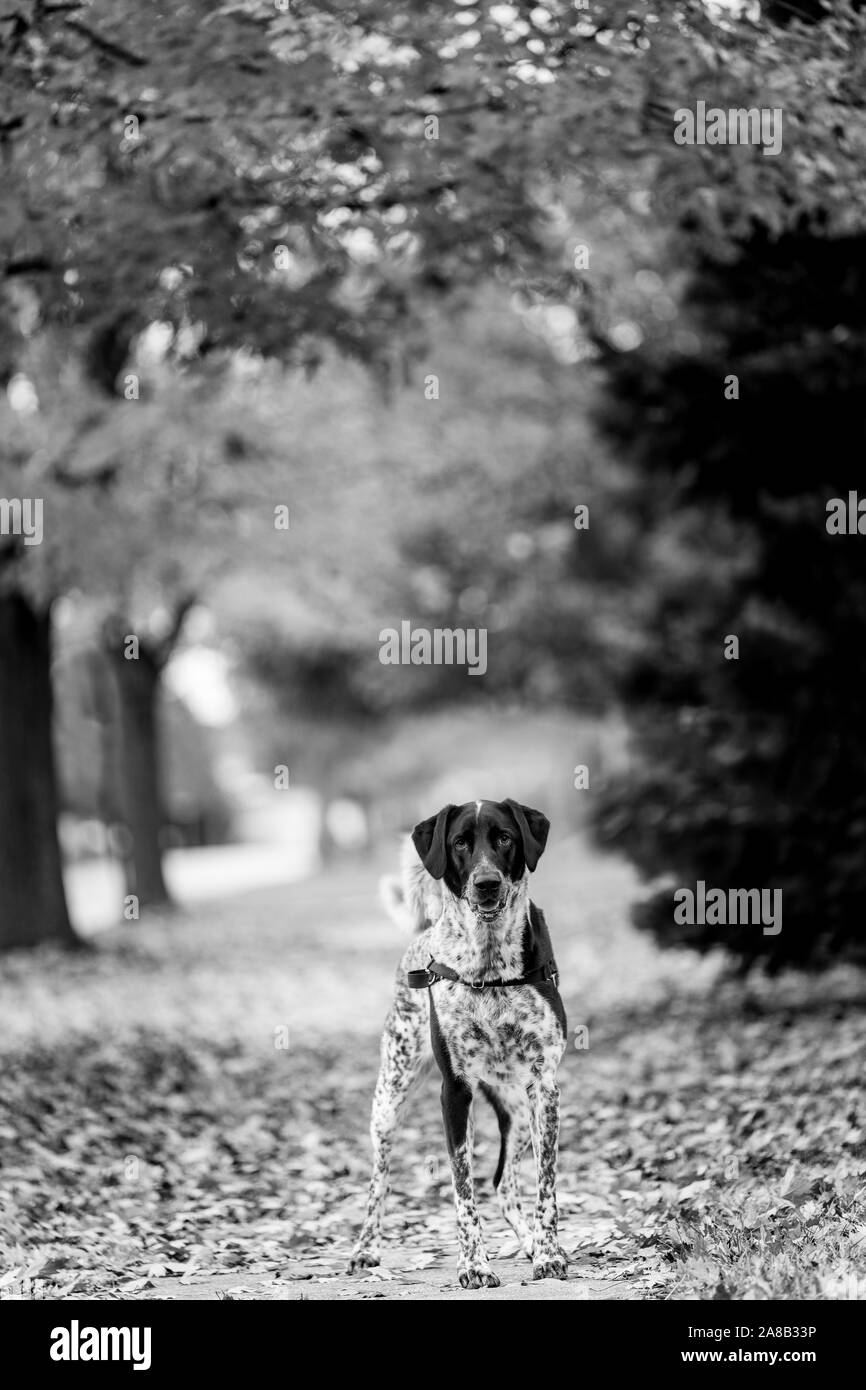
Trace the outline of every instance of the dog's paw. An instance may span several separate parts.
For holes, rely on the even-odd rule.
[[[380,1262],[380,1254],[376,1249],[369,1247],[357,1249],[352,1253],[347,1272],[351,1274],[367,1268],[378,1266]]]
[[[551,1250],[537,1252],[533,1257],[532,1274],[533,1280],[552,1279],[566,1280],[567,1275],[568,1258],[561,1249],[555,1248]]]
[[[498,1277],[493,1271],[489,1264],[485,1263],[472,1263],[461,1267],[458,1273],[460,1285],[465,1289],[477,1289],[483,1287],[500,1287],[500,1281]]]

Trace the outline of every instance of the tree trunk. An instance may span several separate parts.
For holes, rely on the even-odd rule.
[[[157,707],[161,673],[161,663],[141,644],[137,659],[127,659],[115,649],[111,653],[117,684],[120,718],[119,756],[122,803],[125,821],[131,836],[128,891],[137,896],[140,906],[153,906],[168,903],[169,897],[163,875],[161,837],[164,819],[160,788],[158,761]]]
[[[38,613],[19,592],[0,593],[0,950],[50,941],[70,946],[80,944],[69,922],[61,870],[61,856],[57,832],[58,796],[52,736],[51,629],[49,612]]]

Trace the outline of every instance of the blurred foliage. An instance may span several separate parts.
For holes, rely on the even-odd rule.
[[[449,305],[449,313],[430,317],[424,327],[430,348],[410,382],[376,402],[366,377],[326,366],[305,389],[295,450],[314,457],[325,478],[345,465],[345,431],[331,421],[350,421],[352,467],[327,506],[327,527],[314,520],[313,483],[296,492],[304,515],[304,533],[290,537],[267,594],[252,574],[247,588],[232,585],[216,601],[244,663],[276,692],[281,707],[302,719],[348,724],[357,739],[386,719],[437,706],[518,702],[538,708],[568,704],[596,714],[609,706],[614,670],[625,671],[625,651],[638,640],[623,626],[619,597],[640,532],[639,516],[621,501],[635,485],[588,426],[589,410],[598,388],[592,365],[559,360],[503,292],[490,289]],[[380,633],[405,621],[424,629],[463,627],[487,632],[487,675],[471,678],[465,666],[393,666],[379,662]],[[316,551],[312,585],[303,577],[312,524],[328,549]],[[335,559],[346,590],[327,597],[328,555]],[[575,530],[575,506],[590,506],[589,530]],[[424,396],[431,373],[436,375],[438,399]]]
[[[561,4],[523,16],[392,0],[338,7],[263,7],[259,0],[188,0],[169,9],[98,0],[58,6],[0,0],[0,123],[4,160],[4,194],[0,208],[0,380],[33,397],[4,416],[0,484],[5,495],[44,496],[53,540],[44,557],[2,538],[2,582],[42,606],[80,582],[115,599],[119,619],[144,626],[154,608],[176,609],[206,580],[212,515],[228,515],[257,490],[256,452],[237,425],[218,439],[222,367],[230,350],[249,368],[269,356],[312,369],[329,349],[362,360],[385,380],[418,349],[418,315],[429,301],[496,273],[514,278],[548,265],[557,238],[541,188],[568,168],[582,140],[588,148],[640,50],[641,24],[629,20],[627,4],[605,5],[603,19]],[[156,390],[145,365],[141,400],[124,394],[154,331],[162,336],[162,368],[214,365],[204,387],[182,373]],[[170,564],[161,537],[175,527],[188,531]]]
[[[618,354],[600,339],[610,394],[601,416],[611,445],[625,451],[660,498],[644,544],[655,577],[645,593],[643,642],[622,687],[635,729],[633,769],[604,798],[598,822],[603,840],[625,848],[647,876],[670,875],[677,886],[774,887],[783,892],[783,927],[779,937],[763,936],[760,926],[677,926],[670,887],[642,907],[639,918],[664,942],[685,942],[705,951],[723,942],[747,965],[755,959],[820,963],[864,950],[866,756],[861,714],[866,690],[866,564],[861,538],[827,535],[826,502],[860,485],[866,433],[862,404],[866,378],[866,126],[863,109],[864,20],[841,14],[809,29],[787,28],[780,42],[781,63],[770,73],[763,39],[750,54],[731,55],[722,44],[714,57],[713,103],[743,72],[766,77],[760,101],[784,108],[784,151],[772,160],[745,148],[684,149],[659,167],[659,184],[681,208],[666,260],[653,267],[679,294],[679,331],[668,335],[647,319],[637,349]],[[722,656],[727,634],[739,637],[739,661]],[[739,399],[726,399],[725,381],[738,377]]]
[[[4,276],[36,290],[43,320],[83,333],[93,377],[110,390],[135,327],[156,319],[190,331],[176,342],[180,354],[255,343],[258,350],[313,363],[323,340],[366,360],[388,358],[396,329],[415,298],[472,282],[493,268],[536,258],[544,247],[545,211],[536,196],[539,180],[599,140],[624,72],[639,53],[645,26],[621,0],[576,11],[568,4],[500,11],[408,0],[362,0],[350,6],[273,6],[254,0],[190,0],[157,10],[125,0],[85,0],[73,6],[2,0],[0,20],[6,194],[0,226]]]
[[[18,389],[1,407],[0,490],[46,498],[45,545],[29,548],[2,538],[2,582],[42,608],[62,593],[98,598],[113,641],[127,629],[163,649],[194,598],[211,594],[239,658],[330,739],[362,740],[392,713],[496,696],[597,712],[624,698],[632,704],[649,757],[645,796],[618,798],[605,829],[650,869],[727,874],[750,866],[786,890],[786,930],[756,945],[805,957],[819,933],[834,950],[848,938],[862,884],[857,734],[861,589],[855,545],[822,532],[825,496],[845,494],[864,431],[853,400],[861,384],[866,140],[863,117],[864,23],[859,6],[836,4],[821,22],[800,24],[780,7],[592,2],[477,7],[385,0],[278,10],[254,0],[186,0],[170,9],[94,0],[67,6],[0,0],[0,120],[5,192],[0,209],[0,381]],[[419,626],[487,628],[489,679],[476,682],[461,668],[384,667],[375,659],[380,631],[407,618]],[[697,101],[783,110],[783,152],[770,159],[751,146],[675,146],[674,111]],[[586,422],[604,377],[612,395],[604,443]],[[827,420],[849,433],[827,488]],[[688,764],[677,818],[668,806],[674,756]],[[716,664],[722,634],[740,633],[741,662]],[[317,383],[282,376],[269,359],[321,371]],[[439,377],[439,400],[423,398],[422,369]],[[273,507],[290,506],[291,532],[274,530]],[[740,374],[740,401],[723,400],[727,372]],[[590,530],[574,531],[573,508],[590,505]],[[123,399],[129,371],[141,377],[141,399]]]
[[[235,427],[217,439],[197,408],[198,383],[180,373],[158,400],[128,393],[139,350],[154,330],[163,333],[166,366],[240,365],[270,357],[312,369],[329,347],[368,363],[383,380],[411,354],[418,309],[430,299],[495,272],[518,275],[549,260],[548,215],[540,184],[568,165],[580,140],[600,132],[617,77],[641,51],[626,3],[606,6],[599,22],[562,5],[508,17],[415,0],[280,9],[257,0],[187,0],[169,9],[103,0],[48,6],[37,0],[0,0],[0,121],[4,174],[0,219],[0,385],[9,387],[10,428],[0,447],[0,487],[5,494],[44,499],[51,541],[43,548],[0,537],[0,602],[46,608],[75,586],[107,600],[107,645],[117,655],[124,630],[136,631],[153,680],[124,683],[143,732],[129,759],[130,812],[141,812],[135,842],[150,841],[151,876],[158,889],[155,784],[147,703],[187,610],[232,545],[213,544],[221,520],[246,509],[248,544],[264,518],[248,515],[257,484],[241,465],[255,455]],[[13,852],[3,875],[30,909],[22,937],[63,930],[59,868],[52,877],[53,906]],[[12,822],[15,806],[31,806],[32,761],[7,748],[0,794],[0,820]],[[51,811],[42,825],[19,820],[19,836],[34,844],[50,836]],[[10,636],[0,658],[10,669],[22,662]],[[166,392],[181,406],[174,432]],[[48,642],[38,674],[48,690]],[[211,415],[223,406],[219,391],[211,395]],[[42,782],[55,780],[47,753]],[[580,81],[552,83],[553,70]]]

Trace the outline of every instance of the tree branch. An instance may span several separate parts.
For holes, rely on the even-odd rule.
[[[4,274],[7,278],[20,275],[38,272],[47,272],[54,268],[53,263],[42,255],[21,256],[19,259],[10,261],[5,267]]]
[[[197,595],[189,591],[176,604],[171,625],[167,634],[162,640],[152,648],[158,669],[162,670],[167,663],[178,641],[183,624],[189,612],[195,605],[197,601]]]
[[[80,20],[68,18],[65,22],[67,27],[80,34],[109,56],[135,67],[148,66],[148,59],[105,37]]]

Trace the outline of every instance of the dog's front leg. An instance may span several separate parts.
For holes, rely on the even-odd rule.
[[[441,1096],[446,1139],[450,1160],[457,1221],[459,1254],[458,1280],[463,1288],[498,1287],[500,1282],[490,1266],[485,1248],[476,1204],[472,1171],[472,1146],[473,1136],[471,1112],[473,1096],[471,1088],[462,1078],[452,1076],[444,1079]]]
[[[380,1050],[381,1064],[373,1101],[370,1130],[373,1149],[373,1163],[365,1220],[351,1257],[350,1272],[380,1264],[380,1241],[383,1212],[388,1189],[392,1140],[406,1094],[419,1069],[425,1036],[426,1010],[413,1002],[407,989],[401,987],[387,1019]]]
[[[534,1081],[529,1089],[531,1132],[536,1164],[537,1192],[532,1252],[533,1279],[556,1278],[565,1279],[567,1274],[567,1258],[559,1246],[556,1189],[556,1179],[560,1092],[554,1080],[541,1076]]]

